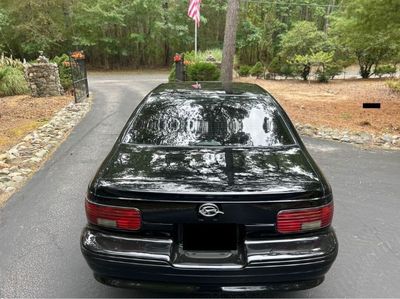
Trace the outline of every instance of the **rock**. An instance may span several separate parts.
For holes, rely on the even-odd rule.
[[[6,154],[6,161],[11,161],[16,159],[18,157],[8,152]]]
[[[41,150],[35,154],[36,157],[41,158],[42,158],[48,153],[47,150],[43,149]]]
[[[7,158],[7,154],[0,154],[0,161],[5,161]]]
[[[388,134],[385,134],[381,137],[382,139],[385,143],[391,143],[392,141],[392,136]]]
[[[0,161],[0,169],[4,168],[8,168],[9,166],[10,165],[2,161]]]
[[[347,142],[347,143],[351,141],[348,135],[344,135],[340,140],[343,142]]]
[[[32,172],[32,169],[26,168],[19,170],[22,172],[20,173],[27,174],[28,174]]]
[[[10,177],[12,178],[17,176],[21,176],[23,175],[19,172],[12,172],[14,173],[10,173],[9,176]]]
[[[10,169],[8,168],[4,168],[0,169],[0,174],[3,174],[8,175],[10,171]]]
[[[42,162],[41,161],[41,159],[36,157],[31,158],[29,159],[29,163],[34,164]]]
[[[0,183],[6,183],[10,181],[10,178],[7,176],[0,176]]]
[[[372,139],[373,139],[371,134],[364,132],[360,133],[359,135],[361,139],[364,143],[368,142],[368,143],[372,141]]]
[[[10,193],[14,192],[16,189],[15,187],[10,186],[6,188],[5,191],[5,192]]]
[[[18,176],[13,176],[12,179],[14,182],[20,182],[24,181],[24,177],[20,175],[16,175]]]
[[[351,138],[351,141],[357,144],[363,144],[364,142],[361,137],[357,136],[355,136]]]

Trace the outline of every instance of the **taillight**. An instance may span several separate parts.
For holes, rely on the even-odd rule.
[[[280,211],[277,216],[277,231],[281,233],[289,233],[304,232],[318,229],[322,228],[327,227],[331,224],[334,209],[333,202],[332,202],[324,206],[313,208],[286,210]]]
[[[128,230],[133,230],[135,231],[141,229],[141,213],[139,209],[133,208],[126,208],[103,205],[97,204],[86,200],[85,205],[86,213],[88,221],[93,224],[106,227]]]

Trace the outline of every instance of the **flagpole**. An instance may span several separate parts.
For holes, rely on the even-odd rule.
[[[197,44],[197,40],[198,30],[197,22],[194,22],[195,26],[195,56],[197,59],[197,46],[198,48]]]

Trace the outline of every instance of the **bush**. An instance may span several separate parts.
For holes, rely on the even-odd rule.
[[[70,66],[69,65],[69,56],[66,54],[62,54],[64,55],[53,57],[52,62],[57,64],[59,70],[60,82],[65,92],[71,89],[72,89],[73,84]]]
[[[317,71],[316,74],[318,82],[323,83],[328,83],[330,78],[330,77],[327,73],[326,71]]]
[[[214,64],[213,63],[201,62],[196,62],[198,63],[189,64],[187,67],[187,72],[188,80],[191,81],[215,81],[219,80],[220,76],[220,71],[218,67]]]
[[[210,50],[199,51],[197,52],[197,56],[195,55],[195,51],[186,52],[184,53],[184,57],[185,61],[189,61],[190,63],[207,62],[207,58],[210,56],[214,58],[216,62],[221,62],[222,60],[222,50],[220,49],[208,49]]]
[[[252,76],[256,76],[258,78],[262,75],[264,74],[264,67],[262,63],[261,62],[257,62],[250,70],[250,73]]]
[[[391,89],[391,91],[395,92],[400,93],[400,80],[390,80],[386,82],[387,86]]]
[[[25,79],[23,71],[18,68],[16,68],[9,66],[4,66],[0,68],[0,97],[6,96],[10,96],[28,93],[29,91],[28,85]]]
[[[342,65],[338,64],[331,64],[327,66],[326,65],[324,73],[325,72],[326,76],[327,75],[329,79],[335,79],[333,78],[341,73],[342,73],[343,68]]]
[[[0,68],[8,66],[13,68],[17,68],[18,69],[23,70],[23,64],[20,60],[16,59],[15,59],[11,56],[12,57],[8,57],[4,56],[4,53],[3,53],[0,58]]]
[[[342,71],[342,67],[341,65],[332,63],[333,64],[328,64],[327,66],[320,68],[316,71],[316,75],[318,82],[323,83],[328,83],[329,80],[334,79],[335,76],[339,75]]]
[[[383,65],[376,67],[374,73],[376,75],[380,78],[384,75],[388,74],[388,75],[392,76],[397,73],[395,72],[397,71],[396,66],[392,65]]]
[[[171,82],[176,82],[176,68],[174,64],[171,69],[168,77],[168,81]]]
[[[286,63],[282,65],[278,74],[282,76],[286,79],[289,77],[293,77],[295,72],[295,68],[291,65],[287,63]]]
[[[285,79],[294,75],[295,69],[292,65],[288,63],[283,61],[284,60],[279,57],[275,57],[272,61],[268,67],[268,71],[273,74],[277,74],[277,75],[285,77]]]
[[[250,75],[251,67],[252,66],[245,65],[241,65],[239,68],[238,72],[239,76],[244,77],[246,77]]]

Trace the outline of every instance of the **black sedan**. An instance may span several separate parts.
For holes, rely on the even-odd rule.
[[[85,203],[88,225],[84,228],[81,239],[82,252],[98,281],[112,286],[161,288],[186,291],[218,291],[235,292],[302,289],[313,287],[321,283],[337,255],[338,243],[331,224],[333,215],[333,201],[331,188],[304,146],[294,127],[283,110],[271,95],[257,85],[234,83],[228,92],[218,83],[172,83],[161,85],[148,94],[133,113],[112,150],[101,166],[89,187]]]

